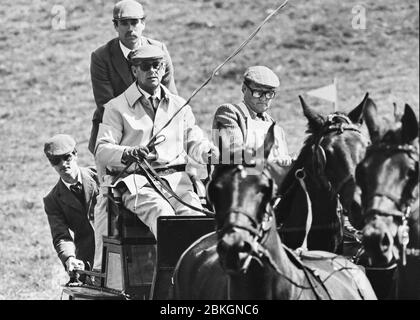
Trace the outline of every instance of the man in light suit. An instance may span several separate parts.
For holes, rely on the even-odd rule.
[[[255,156],[263,155],[263,142],[269,128],[274,122],[273,118],[267,114],[280,83],[278,78],[273,71],[264,66],[253,66],[248,68],[244,74],[244,79],[242,85],[243,100],[239,103],[235,104],[223,104],[216,111],[212,125],[213,141],[215,144],[219,144],[222,151],[222,162],[226,159],[229,161],[229,157],[225,157],[225,153],[237,155],[241,154],[242,150],[253,150]],[[274,128],[275,142],[267,161],[280,166],[290,166],[292,159],[289,154],[284,131],[277,123]],[[236,159],[242,161],[241,156]]]
[[[195,118],[189,105],[185,106],[173,119],[168,126],[161,130],[174,115],[185,103],[184,99],[170,92],[161,82],[165,72],[165,54],[161,48],[151,45],[144,45],[130,54],[130,60],[132,64],[132,70],[137,80],[122,94],[106,104],[103,120],[100,126],[95,153],[95,161],[101,166],[106,166],[108,173],[117,174],[131,163],[126,175],[119,183],[123,185],[125,189],[122,195],[122,200],[125,207],[136,214],[141,221],[147,225],[155,236],[157,235],[157,217],[165,215],[176,215],[200,214],[177,201],[167,190],[162,190],[166,200],[157,192],[142,174],[133,174],[135,167],[134,162],[143,161],[150,153],[157,158],[150,165],[158,172],[176,194],[185,202],[198,208],[202,208],[199,197],[194,191],[194,186],[186,170],[186,165],[190,159],[200,163],[206,163],[209,156],[218,157],[218,150],[209,140],[205,139],[201,130],[195,123]],[[153,148],[147,148],[150,137],[159,131],[162,138],[160,144],[156,144]],[[111,175],[105,175],[99,178],[101,185],[109,185],[115,178]]]
[[[164,51],[166,63],[162,82],[172,93],[177,94],[177,91],[174,80],[174,74],[172,61],[166,46],[161,42],[142,36],[142,33],[145,27],[145,21],[146,17],[142,5],[136,1],[132,0],[124,0],[115,4],[113,11],[113,19],[114,27],[119,35],[94,51],[91,55],[91,62],[90,69],[92,85],[94,97],[97,107],[94,113],[90,140],[88,148],[93,154],[98,132],[99,124],[102,121],[104,106],[108,101],[124,92],[135,80],[131,72],[127,57],[131,51],[147,44],[155,45],[159,47]]]
[[[69,275],[72,276],[73,271],[79,269],[89,269],[93,264],[95,248],[95,243],[93,225],[93,214],[99,189],[96,170],[90,168],[78,167],[77,160],[76,142],[71,136],[63,134],[58,134],[49,139],[44,146],[44,152],[53,168],[54,168],[60,177],[57,183],[44,199],[44,205],[48,220],[52,236],[53,244],[58,256]],[[73,236],[69,232],[73,231]]]

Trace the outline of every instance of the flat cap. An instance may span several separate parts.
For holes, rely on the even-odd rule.
[[[164,58],[164,54],[163,50],[159,47],[154,45],[145,45],[141,46],[137,49],[130,52],[128,56],[130,63],[134,65],[139,62],[146,60],[151,60],[162,59]]]
[[[144,11],[142,5],[136,1],[132,0],[123,0],[116,3],[113,10],[113,19],[117,20],[132,19],[140,19],[144,18]]]
[[[255,84],[271,88],[275,88],[279,87],[280,83],[279,79],[277,76],[273,71],[268,68],[264,66],[253,66],[248,68],[244,74],[244,80],[255,83]]]
[[[47,157],[51,157],[56,156],[67,154],[71,152],[75,149],[76,143],[74,139],[70,135],[64,134],[57,134],[48,140],[44,145],[44,153],[45,153]]]

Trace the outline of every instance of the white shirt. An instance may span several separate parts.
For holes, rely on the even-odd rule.
[[[119,44],[123,54],[126,59],[128,60],[128,54],[133,50],[128,48],[120,41],[119,40]]]
[[[158,100],[158,104],[160,102],[161,98],[161,90],[160,85],[157,89],[154,94],[155,95],[151,95],[140,87],[138,84],[137,87],[141,94],[144,94],[142,95],[146,97],[145,98],[149,100],[150,97],[153,97],[154,101]]]
[[[77,184],[75,183],[69,183],[65,181],[61,178],[62,181],[66,187],[70,190],[71,190],[70,187],[71,186]],[[78,169],[78,173],[77,178],[78,182],[82,183],[82,178],[81,173],[79,167]]]

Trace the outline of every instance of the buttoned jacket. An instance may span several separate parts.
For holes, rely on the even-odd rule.
[[[80,167],[85,200],[83,204],[76,197],[65,185],[60,178],[54,187],[43,200],[51,232],[53,245],[64,266],[66,260],[71,256],[81,260],[90,262],[92,267],[95,248],[95,243],[93,225],[93,217],[96,200],[99,190],[97,177],[95,169],[90,167],[86,168]],[[73,236],[69,232],[73,231]]]
[[[107,168],[109,172],[120,172],[125,166],[121,161],[124,149],[130,146],[145,146],[153,135],[162,129],[168,121],[185,103],[184,99],[171,93],[167,88],[161,85],[161,98],[155,114],[150,102],[139,90],[136,83],[133,83],[125,92],[105,105],[103,121],[100,125],[95,154],[95,159],[98,164]],[[164,141],[152,148],[158,159],[151,164],[154,168],[165,167],[181,164],[186,164],[192,159],[197,162],[203,162],[202,156],[210,147],[210,142],[205,137],[201,129],[196,125],[196,121],[190,106],[186,105],[173,119],[168,126],[159,133]],[[164,177],[175,190],[180,183],[190,180],[186,174],[172,174]],[[148,181],[140,175],[136,181],[136,187],[140,188]],[[133,172],[134,164],[126,171]],[[128,184],[129,189],[133,184]],[[128,178],[127,182],[133,180]]]
[[[121,94],[134,82],[134,78],[129,67],[127,60],[124,56],[120,46],[118,38],[114,38],[106,44],[94,51],[91,55],[91,61],[90,70],[93,93],[97,108],[96,109],[93,116],[93,131],[90,139],[89,146],[90,151],[93,152],[98,126],[102,119],[104,110],[103,106],[113,98]],[[162,84],[168,87],[171,92],[177,94],[177,91],[174,80],[174,73],[172,61],[166,46],[161,42],[145,37],[140,37],[141,45],[148,44],[159,46],[164,51],[166,64],[165,65],[165,73],[162,79]]]

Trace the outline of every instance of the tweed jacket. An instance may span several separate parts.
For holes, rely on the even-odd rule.
[[[53,245],[64,266],[68,257],[73,256],[80,260],[89,262],[93,265],[95,246],[94,232],[92,224],[94,209],[96,202],[96,197],[99,191],[96,170],[91,167],[80,167],[83,188],[85,197],[85,202],[83,206],[76,197],[64,184],[60,178],[57,183],[47,196],[43,200],[52,236]],[[73,232],[74,237],[71,236],[70,231]]]
[[[121,94],[133,83],[134,79],[128,65],[128,63],[121,50],[118,38],[114,38],[106,44],[94,51],[91,55],[91,61],[90,70],[93,93],[97,108],[94,113],[93,118],[92,130],[89,145],[89,150],[93,153],[97,136],[99,124],[102,120],[104,109],[104,105],[113,98]],[[141,44],[151,44],[161,47],[165,54],[166,67],[162,82],[171,92],[177,94],[177,91],[174,80],[174,74],[172,61],[166,46],[161,42],[145,37],[141,37]]]
[[[221,142],[223,144],[219,147],[233,151],[241,150],[246,146],[247,138],[249,131],[249,122],[256,120],[256,114],[247,108],[243,102],[237,105],[229,104],[221,105],[216,111],[214,117],[212,127],[212,135],[214,144],[219,145],[218,137],[222,137]],[[277,157],[282,157],[289,154],[284,131],[277,123],[276,125],[275,136],[276,142],[275,142],[278,153]],[[264,122],[273,123],[274,121],[272,117],[267,113],[263,112]],[[243,112],[243,108],[248,110],[247,114]],[[223,145],[225,143],[229,145]]]

